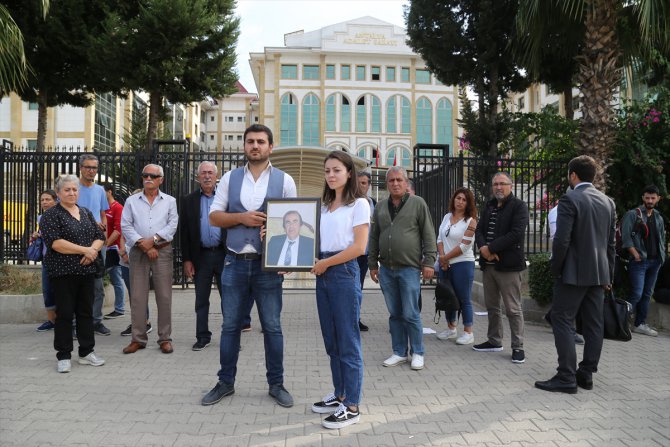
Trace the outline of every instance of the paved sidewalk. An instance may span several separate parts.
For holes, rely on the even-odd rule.
[[[75,360],[70,374],[57,374],[52,332],[35,333],[36,324],[0,325],[0,446],[74,445],[141,446],[394,446],[417,445],[450,446],[670,446],[670,338],[666,332],[657,338],[637,335],[628,343],[605,341],[600,373],[594,376],[595,390],[569,395],[543,392],[532,387],[535,380],[549,378],[555,373],[556,355],[549,327],[528,325],[526,329],[526,363],[519,365],[510,362],[508,325],[503,353],[483,353],[426,335],[426,369],[416,372],[407,365],[384,369],[380,363],[391,353],[385,304],[379,289],[365,290],[362,319],[371,329],[363,335],[365,367],[361,423],[338,431],[321,428],[320,415],[311,413],[311,404],[331,391],[329,366],[322,343],[313,291],[285,290],[283,321],[285,340],[285,386],[296,399],[293,408],[279,408],[267,394],[262,336],[254,310],[252,332],[243,334],[235,394],[214,406],[202,407],[199,400],[215,384],[218,365],[218,339],[203,351],[193,352],[195,316],[193,290],[175,290],[173,301],[174,354],[164,356],[157,347],[155,330],[146,349],[127,356],[120,351],[131,340],[118,334],[130,321],[129,316],[105,322],[114,335],[96,338],[96,352],[108,361],[103,367],[80,366]],[[424,325],[443,331],[445,324],[433,325],[432,299],[426,290],[423,313]],[[484,340],[487,317],[475,316],[476,342]],[[218,312],[209,319],[216,335],[219,331],[221,316]]]

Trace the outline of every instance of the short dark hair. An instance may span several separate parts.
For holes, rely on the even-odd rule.
[[[104,183],[103,186],[106,192],[111,192],[113,196],[114,194],[115,196],[115,190],[112,184],[108,183]]]
[[[642,194],[655,194],[660,196],[660,192],[659,188],[655,185],[652,184],[647,186],[643,189]]]
[[[572,159],[568,164],[568,174],[575,173],[581,182],[593,182],[597,172],[597,166],[596,161],[591,157],[586,155],[582,155]]]
[[[366,177],[371,181],[371,174],[369,172],[365,171],[360,171],[357,173],[357,177],[361,177],[365,176]]]
[[[40,193],[40,197],[43,195],[47,194],[51,196],[55,201],[59,199],[58,198],[57,195],[55,191],[51,189],[46,189]]]
[[[84,163],[89,160],[99,162],[98,158],[94,155],[89,153],[84,153],[86,154],[82,154],[79,158],[79,166],[83,166]]]
[[[300,213],[298,211],[294,210],[288,210],[284,215],[282,221],[282,227],[285,228],[286,220],[287,216],[292,215],[294,215],[293,214],[298,216],[300,221],[300,225],[304,224],[303,223],[302,217]]]
[[[253,124],[246,129],[243,136],[244,141],[246,141],[246,137],[248,133],[253,132],[257,133],[260,132],[266,133],[268,140],[269,144],[273,145],[273,136],[272,132],[269,127],[261,124]]]

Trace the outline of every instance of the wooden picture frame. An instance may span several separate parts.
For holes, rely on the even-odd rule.
[[[266,271],[290,272],[299,271],[311,271],[318,257],[319,247],[319,231],[321,200],[317,198],[287,198],[283,199],[266,199],[266,232],[263,242],[262,269]]]

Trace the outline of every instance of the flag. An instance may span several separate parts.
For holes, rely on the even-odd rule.
[[[379,148],[377,145],[376,156],[375,166],[378,167],[379,167],[379,159],[380,157],[379,152]]]
[[[397,164],[397,148],[394,154],[394,159],[393,166],[396,166]]]

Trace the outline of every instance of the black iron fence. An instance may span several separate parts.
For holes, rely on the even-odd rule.
[[[152,153],[139,152],[92,152],[55,149],[43,152],[14,150],[10,147],[0,147],[0,206],[4,212],[0,225],[0,257],[4,263],[28,264],[26,253],[29,236],[37,226],[37,217],[40,213],[39,196],[42,191],[54,188],[55,179],[62,174],[73,174],[79,176],[79,157],[85,153],[93,153],[99,160],[98,183],[108,183],[114,186],[117,200],[123,204],[128,196],[142,185],[140,175],[145,164],[154,163],[164,167],[164,181],[161,190],[177,199],[180,210],[182,197],[198,187],[195,180],[197,167],[202,161],[213,161],[221,173],[242,165],[244,161],[244,155],[234,150],[211,152],[189,152],[187,141],[156,141]],[[174,256],[174,279],[176,284],[183,284],[181,249],[178,233],[173,244]]]
[[[491,159],[461,156],[449,157],[449,147],[444,145],[423,145],[415,147],[414,167],[408,172],[415,185],[416,193],[425,199],[429,207],[436,230],[447,211],[449,199],[457,187],[466,186],[473,190],[479,207],[490,197],[490,181],[493,174],[499,171],[509,172],[514,180],[513,193],[529,205],[530,223],[526,235],[526,255],[549,250],[549,234],[546,222],[547,213],[566,188],[567,162],[523,159]],[[0,146],[0,204],[3,210],[3,218],[0,224],[0,257],[4,263],[28,263],[25,254],[30,233],[35,229],[39,211],[39,195],[41,191],[53,188],[55,178],[61,174],[79,175],[78,160],[83,151],[59,150],[40,152],[14,150],[10,147]],[[155,162],[163,167],[165,176],[162,191],[177,198],[181,210],[181,197],[198,188],[194,178],[198,164],[203,161],[213,161],[222,173],[242,165],[245,155],[234,150],[211,152],[190,152],[186,141],[156,141],[153,152],[93,152],[100,160],[98,183],[112,183],[121,203],[137,188],[141,187],[140,173],[144,165]],[[384,179],[386,168],[372,168],[373,195],[382,200],[387,197]],[[175,283],[183,284],[180,240],[178,234],[174,241]]]

